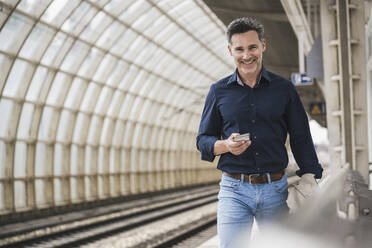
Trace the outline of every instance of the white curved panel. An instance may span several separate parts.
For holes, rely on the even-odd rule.
[[[4,1],[4,11],[0,12],[0,108],[2,115],[0,126],[0,178],[11,177],[10,181],[0,181],[0,212],[15,209],[31,209],[43,206],[63,205],[68,203],[99,199],[195,183],[195,170],[181,170],[185,168],[197,167],[199,163],[194,140],[204,97],[210,83],[232,71],[232,64],[227,59],[224,28],[215,16],[201,1],[187,0],[124,0],[71,0],[41,0],[16,2]],[[19,194],[25,196],[18,199],[4,199],[5,193],[9,196]],[[183,179],[175,181],[176,176]],[[18,179],[12,180],[14,174]]]

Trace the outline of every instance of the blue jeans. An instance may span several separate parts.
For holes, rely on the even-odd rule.
[[[286,202],[288,195],[288,188],[287,177],[285,174],[279,181],[263,184],[251,184],[248,182],[242,182],[239,180],[223,174],[220,183],[220,189],[218,197],[218,205],[217,224],[219,239],[219,248],[224,248],[247,247],[249,242],[254,217],[260,227],[264,223],[276,222],[283,214],[287,214],[289,209]]]

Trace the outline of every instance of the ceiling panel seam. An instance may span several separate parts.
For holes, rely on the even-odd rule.
[[[207,50],[217,58],[224,64],[228,67],[226,68],[231,68],[231,65],[223,58],[222,58],[208,47],[200,40],[196,37],[189,31],[186,29],[181,25],[167,13],[153,2],[152,0],[147,0],[150,4],[157,8],[161,13],[166,16],[173,22],[182,30],[186,33],[191,37],[203,47]],[[217,81],[216,79],[215,81]]]
[[[201,4],[200,1],[201,0],[193,0],[196,5],[200,7],[199,8],[203,9],[202,10],[208,17],[220,30],[222,35],[225,36],[226,32],[225,30],[225,26],[221,27],[221,25],[224,25],[220,23],[219,23],[215,20],[214,20],[209,12],[210,11],[211,11],[208,7],[209,6],[205,6],[205,3]],[[209,11],[206,10],[207,7],[208,9]]]
[[[107,11],[103,8],[93,3],[89,0],[84,0],[96,8],[120,23],[127,28],[133,31],[138,35],[143,37],[148,41],[154,44],[165,51],[169,54],[181,61],[185,64],[189,65],[189,66],[212,80],[216,80],[217,79],[207,73],[202,71],[198,68],[194,66],[190,63],[184,59],[175,54],[170,50],[164,47],[160,44],[156,42],[149,37],[148,37],[130,25],[129,25]],[[205,48],[221,60],[225,64],[229,67],[230,66],[221,59],[212,51],[204,46],[203,47]],[[166,13],[162,11],[158,8],[160,12],[161,12],[166,16],[172,21],[176,23],[174,20],[169,17]],[[198,41],[197,39],[192,36],[194,39]],[[190,35],[190,33],[186,32],[186,33]],[[202,44],[200,41],[198,43]]]
[[[99,82],[93,80],[67,71],[64,71],[58,68],[50,66],[35,62],[26,58],[18,57],[18,59],[25,61],[34,65],[40,65],[48,69],[57,72],[55,73],[60,72],[72,77],[73,78],[78,78],[90,83],[96,84],[99,87],[107,87],[115,91],[119,91],[123,93],[124,95],[126,94],[142,98],[142,99],[146,99],[159,104],[168,106],[175,109],[176,110],[178,110],[178,107],[168,104],[164,102],[161,102],[151,98],[134,93],[128,90],[124,90],[117,87],[119,86],[114,86],[106,84],[103,84]],[[2,98],[13,99],[17,102],[21,102],[26,101],[32,103],[36,105],[47,105],[48,107],[48,104],[40,103],[36,101],[32,101],[26,100],[23,98],[17,98],[3,95]],[[4,54],[4,55],[13,57],[14,55],[9,54],[3,51],[0,51],[0,53]],[[185,110],[187,112],[194,114],[199,115],[199,113]],[[183,89],[186,90],[188,89]],[[49,105],[52,106],[54,105]]]
[[[119,60],[126,62],[127,64],[131,64],[142,70],[143,70],[150,74],[154,75],[159,78],[161,78],[165,81],[182,89],[184,89],[192,92],[197,95],[201,96],[204,95],[200,93],[191,88],[188,88],[175,82],[170,79],[165,77],[150,70],[134,63],[133,62],[123,58],[111,52],[110,51],[97,46],[95,44],[88,41],[83,40],[79,37],[65,31],[60,28],[54,26],[41,20],[38,22],[56,31],[56,35],[59,31],[69,37],[73,38],[75,41],[77,40],[87,45],[91,48],[94,47],[104,53],[109,54],[118,59]],[[34,20],[38,19],[20,10],[15,10],[14,12],[25,16],[33,20]],[[0,51],[11,56],[11,57],[15,57],[15,54],[6,53],[5,51]],[[41,64],[39,60],[38,62],[33,62],[33,65],[37,63],[47,67],[46,65],[42,64]],[[212,77],[210,75],[204,73],[208,78]],[[159,47],[161,47],[159,44],[152,42]],[[196,68],[192,67],[194,69],[198,71],[201,71]],[[60,70],[60,68],[55,68],[56,71]],[[132,29],[134,31],[138,34],[142,34],[138,32]],[[73,75],[78,75],[74,73],[73,73],[69,73]],[[151,41],[151,40],[145,37],[145,39]],[[163,50],[167,51],[165,48]]]

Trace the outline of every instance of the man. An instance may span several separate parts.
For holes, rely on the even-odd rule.
[[[295,173],[313,184],[316,178],[322,178],[322,169],[317,158],[309,128],[308,120],[302,104],[293,84],[288,80],[265,69],[262,64],[263,54],[266,48],[266,42],[263,37],[264,32],[263,25],[251,18],[239,18],[230,23],[227,30],[228,46],[229,53],[233,58],[237,68],[233,74],[220,80],[212,85],[207,96],[197,138],[197,147],[200,151],[202,159],[212,162],[217,155],[221,155],[218,164],[217,168],[223,172],[220,184],[218,211],[218,233],[220,241],[220,248],[235,246],[240,234],[249,235],[254,217],[259,224],[269,221],[274,221],[282,214],[287,212],[288,183],[284,171],[288,163],[288,158],[285,143],[289,132],[291,149],[300,169]],[[246,133],[250,133],[250,140],[234,141],[234,137]]]

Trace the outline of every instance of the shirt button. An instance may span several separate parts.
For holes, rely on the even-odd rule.
[[[258,151],[257,153],[256,151],[256,155],[259,155]]]
[[[254,105],[255,104],[251,104],[252,108]]]
[[[255,120],[252,120],[252,123],[255,123]]]
[[[260,170],[260,168],[257,168],[257,170]]]
[[[258,137],[254,136],[254,140],[255,139]]]

